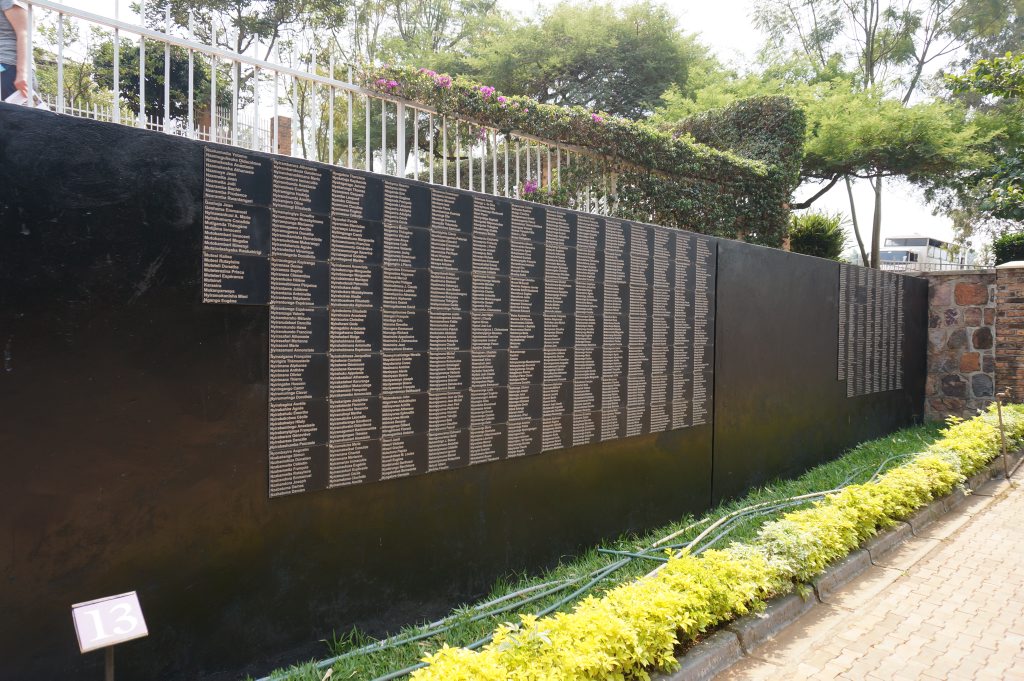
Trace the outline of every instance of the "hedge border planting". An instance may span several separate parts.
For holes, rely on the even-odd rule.
[[[417,681],[477,679],[500,681],[649,678],[648,670],[673,668],[677,663],[674,652],[678,644],[691,641],[715,625],[763,606],[766,599],[787,593],[818,574],[878,532],[913,514],[917,509],[946,494],[983,467],[1001,451],[999,431],[994,406],[985,413],[966,422],[952,419],[942,438],[905,464],[890,470],[873,482],[851,485],[806,508],[765,524],[753,540],[694,556],[684,553],[674,554],[660,570],[634,582],[618,586],[600,598],[588,597],[572,610],[542,618],[522,616],[519,623],[508,623],[495,630],[493,640],[478,652],[448,646],[423,659],[429,665],[412,673]],[[1024,405],[1004,406],[1003,415],[1007,438],[1016,448],[1024,438]]]

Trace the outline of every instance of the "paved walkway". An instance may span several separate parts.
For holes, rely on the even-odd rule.
[[[756,679],[837,679],[890,681],[947,679],[1024,680],[1024,465],[1014,477],[1015,488],[1002,481],[991,482],[966,500],[964,504],[885,556],[850,583],[741,662],[715,678],[719,681],[734,681]]]

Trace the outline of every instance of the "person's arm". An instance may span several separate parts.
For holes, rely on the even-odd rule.
[[[10,23],[16,35],[16,46],[17,52],[16,75],[14,85],[25,97],[29,98],[29,84],[28,23],[27,12],[23,7],[16,5],[4,11],[4,15]]]

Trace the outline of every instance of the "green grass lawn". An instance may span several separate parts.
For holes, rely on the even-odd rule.
[[[367,679],[398,678],[424,656],[443,646],[481,646],[499,623],[518,620],[518,614],[543,614],[569,608],[585,595],[599,595],[610,588],[648,573],[664,559],[665,548],[678,548],[699,538],[690,548],[694,552],[752,538],[762,524],[792,510],[811,504],[815,499],[790,500],[794,497],[828,491],[848,484],[868,481],[875,475],[901,463],[907,456],[921,451],[938,438],[941,424],[929,424],[901,430],[887,437],[863,443],[836,460],[811,469],[796,479],[775,481],[735,501],[725,503],[697,519],[689,516],[641,535],[626,535],[590,550],[543,573],[500,580],[485,600],[458,608],[440,622],[404,628],[382,643],[355,630],[327,642],[324,658],[331,663],[313,662],[273,672],[270,678],[294,681],[321,681],[329,668],[333,670],[332,679]]]

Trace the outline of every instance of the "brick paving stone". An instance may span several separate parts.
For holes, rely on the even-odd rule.
[[[1024,681],[1024,521],[1024,467],[1011,486],[999,479],[987,484],[979,493],[968,496],[961,506],[881,558],[876,564],[835,592],[829,605],[818,605],[747,658],[716,677],[721,681],[772,679],[881,679],[905,681],[943,679],[954,681],[1002,679]]]

